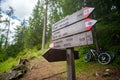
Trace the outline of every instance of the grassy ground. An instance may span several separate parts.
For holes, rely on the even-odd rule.
[[[99,67],[112,66],[117,66],[115,67],[120,66],[120,58],[119,54],[113,62],[108,65],[102,65],[100,64],[96,61],[94,61],[86,63],[83,61],[83,53],[87,51],[88,50],[83,49],[86,48],[90,48],[88,47],[82,46],[84,47],[76,48],[75,50],[79,51],[79,55],[80,59],[76,60],[75,61],[75,65],[76,71],[78,74],[84,71],[93,70],[101,68]],[[10,58],[4,62],[0,63],[0,73],[2,73],[9,70],[13,67],[17,65],[19,60],[19,58],[25,58],[30,60],[36,58],[40,57],[41,55],[44,51],[33,49],[26,49],[28,50],[24,50],[24,51],[19,53],[19,55],[15,58]]]
[[[2,73],[8,71],[13,67],[19,64],[18,63],[18,62],[20,58],[24,58],[30,60],[38,57],[44,52],[40,50],[41,51],[39,51],[35,49],[25,49],[24,51],[19,53],[16,58],[12,58],[12,57],[5,61],[0,63],[0,73]]]
[[[41,79],[40,75],[41,75],[43,79],[44,77],[47,80],[46,78],[50,79],[51,80],[66,80],[67,76],[65,75],[68,73],[64,72],[66,73],[61,73],[62,72],[66,71],[67,69],[66,70],[66,65],[65,61],[64,64],[60,62],[56,62],[50,63],[46,61],[47,60],[43,59],[43,56],[41,59],[41,53],[42,55],[43,51],[39,51],[35,49],[31,50],[24,50],[26,51],[19,53],[23,55],[24,56],[19,56],[15,58],[10,58],[6,61],[2,63],[0,63],[0,71],[1,73],[7,71],[8,71],[13,67],[18,64],[18,61],[20,57],[29,59],[30,60],[30,64],[34,65],[33,66],[32,70],[27,73],[22,79],[24,80],[28,79],[29,76],[29,79],[30,80],[30,78],[33,79]],[[108,77],[104,79],[101,76],[102,75],[104,70],[107,69],[107,68],[112,70],[112,69],[116,67],[120,67],[120,59],[119,61],[120,57],[120,56],[117,56],[117,57],[113,62],[108,65],[102,65],[100,64],[96,61],[94,61],[86,63],[83,60],[83,54],[80,54],[79,52],[80,58],[81,59],[75,60],[75,62],[76,76],[77,80],[112,80],[110,79],[106,79],[110,77]],[[97,77],[94,75],[99,74],[100,74],[100,77],[99,79],[95,79],[99,77],[99,76]],[[55,71],[58,70],[59,67],[60,72],[60,74]],[[44,74],[40,71],[42,70],[46,76],[42,76]],[[32,75],[32,73],[36,74],[36,75]],[[38,72],[39,74],[39,76],[37,76]],[[53,74],[50,73],[52,72]],[[114,77],[113,75],[112,77]],[[52,76],[53,75],[55,76]],[[58,79],[59,78],[61,79]]]

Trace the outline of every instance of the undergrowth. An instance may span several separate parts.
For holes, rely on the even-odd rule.
[[[26,49],[18,54],[16,58],[13,58],[11,57],[5,61],[0,63],[0,73],[2,73],[8,71],[14,67],[14,66],[18,65],[18,62],[20,58],[22,58],[30,60],[38,57],[42,55],[41,54],[44,52],[42,50],[38,50],[35,48],[33,49]]]

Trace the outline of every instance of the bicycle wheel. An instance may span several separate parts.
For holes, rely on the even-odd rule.
[[[111,56],[106,52],[99,54],[98,57],[98,61],[100,64],[104,64],[105,65],[110,63],[111,61]]]
[[[107,51],[107,53],[109,53],[111,57],[111,60],[114,60],[115,58],[115,53],[110,51]]]
[[[91,52],[89,52],[85,54],[84,57],[84,62],[90,62],[92,57]]]

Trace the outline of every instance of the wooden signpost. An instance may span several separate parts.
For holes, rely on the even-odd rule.
[[[50,62],[60,61],[64,61],[67,60],[67,68],[68,80],[76,80],[75,72],[75,68],[74,59],[77,59],[75,58],[79,56],[77,55],[76,57],[77,52],[72,49],[76,46],[88,45],[93,44],[93,41],[92,32],[90,31],[95,23],[98,21],[96,20],[94,20],[87,17],[93,12],[94,8],[89,7],[85,7],[80,10],[76,12],[71,15],[70,15],[59,21],[54,24],[53,23],[52,30],[52,38],[50,46],[50,49],[46,52],[43,54],[43,58],[44,57]],[[61,50],[65,48],[66,48],[66,50]]]

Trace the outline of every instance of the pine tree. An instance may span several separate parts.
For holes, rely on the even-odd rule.
[[[29,22],[29,26],[28,30],[30,31],[26,32],[29,34],[26,34],[25,44],[27,48],[27,44],[29,44],[29,47],[36,46],[36,45],[40,45],[42,43],[42,36],[43,28],[44,14],[44,6],[43,2],[42,2],[39,0],[38,0],[37,4],[33,10],[33,12],[32,17],[30,17]],[[38,47],[40,48],[41,46]]]

